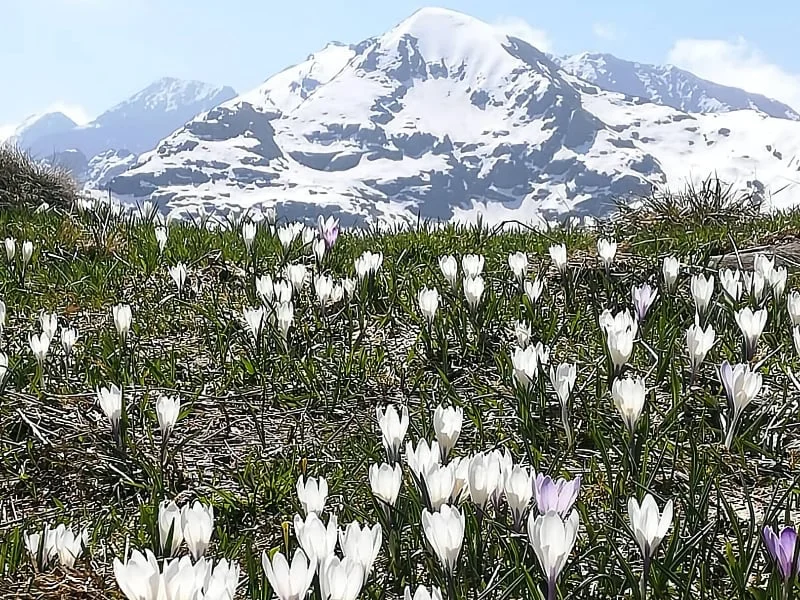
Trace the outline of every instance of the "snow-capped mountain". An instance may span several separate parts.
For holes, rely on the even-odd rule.
[[[80,127],[60,113],[52,113],[36,118],[20,127],[10,141],[29,151],[35,156],[46,158],[68,150],[76,150],[90,160],[97,155],[110,150],[125,150],[137,154],[154,148],[159,141],[199,114],[236,96],[236,92],[232,88],[217,86],[195,81],[187,81],[171,78],[164,78],[155,82],[128,99],[108,110],[91,122]]]
[[[78,127],[77,123],[61,112],[50,112],[52,113],[38,114],[30,116],[17,126],[14,132],[5,142],[16,145],[24,148],[31,147],[36,140],[50,136],[56,136],[64,134]]]
[[[275,75],[257,89],[204,112],[167,137],[109,184],[115,195],[140,200],[148,197],[164,206],[180,210],[276,205],[287,218],[312,218],[321,212],[337,214],[346,223],[423,218],[472,218],[480,211],[493,221],[507,218],[524,220],[566,212],[597,215],[611,211],[616,201],[648,193],[654,184],[683,186],[689,178],[704,178],[714,172],[743,186],[784,185],[800,170],[800,122],[773,118],[754,110],[692,114],[668,106],[603,90],[569,73],[537,49],[478,20],[448,9],[421,9],[387,33],[354,46],[330,45],[304,62]]]
[[[576,55],[552,58],[564,70],[603,89],[646,99],[690,113],[723,112],[745,109],[755,109],[777,118],[800,120],[800,114],[788,105],[759,94],[751,93],[744,90],[714,83],[671,65],[652,65],[624,60],[609,54],[584,52]]]

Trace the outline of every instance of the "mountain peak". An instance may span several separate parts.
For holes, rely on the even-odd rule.
[[[235,92],[231,87],[215,85],[195,80],[185,80],[173,77],[162,77],[149,85],[114,107],[99,117],[98,121],[103,120],[108,114],[128,109],[132,106],[137,106],[141,109],[154,112],[168,112],[175,111],[186,105],[193,105],[224,97],[213,105],[218,104],[235,96]]]
[[[382,37],[387,40],[395,40],[408,36],[433,44],[437,39],[441,41],[474,36],[478,39],[500,39],[504,37],[494,26],[471,16],[454,10],[436,7],[425,7],[416,11]],[[449,33],[446,35],[442,35],[444,31]]]

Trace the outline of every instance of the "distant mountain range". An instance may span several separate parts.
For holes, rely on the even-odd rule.
[[[714,172],[742,187],[759,190],[800,180],[800,116],[791,107],[763,96],[709,82],[675,67],[645,65],[595,53],[555,58],[478,20],[452,10],[424,8],[384,34],[352,46],[333,42],[301,63],[274,75],[257,88],[237,97],[232,89],[169,79],[163,79],[81,128],[62,115],[48,115],[25,125],[12,140],[42,155],[79,151],[87,158],[82,178],[90,188],[106,189],[128,201],[148,198],[177,212],[275,204],[289,218],[312,218],[320,212],[336,214],[346,223],[409,220],[417,217],[472,219],[479,213],[494,221],[509,218],[523,220],[566,213],[601,215],[613,209],[615,201],[648,193],[654,185],[682,186],[690,178],[703,178]],[[780,195],[782,204],[800,202],[800,195],[792,188]]]
[[[87,172],[90,162],[100,155],[116,160],[118,152],[125,156],[136,155],[154,148],[158,142],[199,114],[235,97],[237,93],[232,88],[218,86],[196,81],[188,81],[172,78],[162,78],[105,112],[89,123],[81,127],[61,112],[34,115],[21,124],[7,142],[18,145],[42,159],[68,163],[81,179],[94,179],[97,175]]]

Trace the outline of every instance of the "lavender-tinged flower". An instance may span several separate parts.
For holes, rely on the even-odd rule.
[[[643,322],[648,311],[657,298],[659,292],[646,283],[638,287],[632,288],[632,301],[636,316],[639,323]]]
[[[797,540],[797,534],[795,528],[790,526],[784,527],[777,531],[769,526],[765,526],[762,532],[764,542],[768,552],[778,568],[780,574],[784,581],[788,581],[793,576],[800,570],[800,555],[796,560],[794,559]]]
[[[580,489],[581,479],[580,475],[571,480],[561,478],[554,480],[548,475],[538,473],[534,481],[534,496],[538,511],[542,514],[552,511],[557,513],[565,518],[576,501]]]
[[[321,214],[318,218],[318,231],[328,250],[330,250],[335,245],[339,232],[339,221],[331,216],[324,220]]]

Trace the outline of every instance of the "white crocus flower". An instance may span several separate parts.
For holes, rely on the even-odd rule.
[[[646,396],[646,390],[643,379],[639,378],[626,377],[615,379],[612,385],[612,397],[619,413],[625,423],[628,430],[632,435],[635,430],[636,424],[643,410]]]
[[[465,520],[463,513],[459,509],[444,505],[438,511],[431,513],[425,508],[422,513],[422,525],[425,536],[445,571],[451,574],[454,573],[464,538]]]
[[[482,255],[477,255],[469,254],[462,257],[461,263],[465,278],[476,278],[482,274],[484,266],[485,260]]]
[[[442,455],[442,460],[446,461],[457,441],[461,431],[463,419],[463,409],[459,407],[446,407],[438,406],[434,412],[433,425],[436,436]]]
[[[638,544],[644,560],[649,561],[654,555],[659,545],[666,535],[672,522],[673,508],[672,500],[668,500],[661,514],[653,496],[646,494],[640,506],[636,499],[632,497],[628,499],[628,510],[629,518],[635,539]]]
[[[616,241],[602,238],[597,240],[597,252],[600,259],[606,270],[609,269],[615,257],[617,249],[617,245]]]
[[[324,476],[318,479],[312,478],[305,479],[301,476],[297,481],[296,486],[297,496],[305,514],[314,513],[321,514],[324,510],[328,494],[328,485]]]

